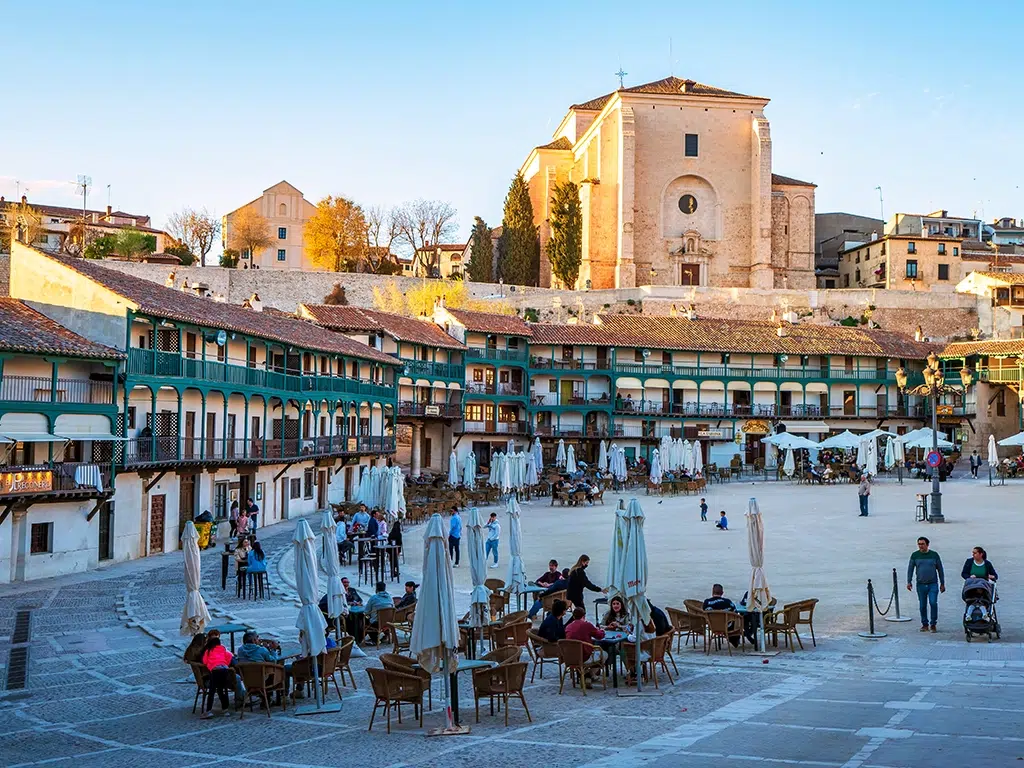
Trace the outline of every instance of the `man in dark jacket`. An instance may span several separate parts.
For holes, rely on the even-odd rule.
[[[536,579],[535,585],[549,587],[562,578],[562,575],[558,568],[558,561],[553,559],[549,561],[549,570]]]
[[[650,612],[651,620],[654,624],[656,636],[661,636],[666,634],[671,631],[671,624],[667,616],[664,611],[657,607],[648,599],[648,603]]]
[[[536,633],[546,641],[553,643],[566,638],[565,626],[563,621],[567,606],[566,602],[562,600],[556,600],[552,606],[552,610],[543,621]]]
[[[543,599],[557,592],[566,590],[568,586],[568,577],[569,573],[568,569],[564,569],[561,573],[561,577],[555,581],[543,592],[539,594],[529,612],[529,618],[533,618],[543,607]]]

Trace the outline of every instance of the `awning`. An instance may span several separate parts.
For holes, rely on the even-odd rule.
[[[826,433],[831,430],[824,422],[818,421],[782,421],[783,425],[786,427],[786,431],[793,433]]]
[[[54,434],[70,440],[117,441],[126,439],[112,435],[110,421],[107,416],[92,414],[62,414],[57,417],[54,427]]]
[[[107,433],[86,433],[82,434],[69,434],[57,435],[54,437],[64,440],[76,440],[81,441],[85,440],[94,441],[126,441],[126,438]]]
[[[65,442],[70,438],[46,433],[35,433],[25,432],[21,433],[15,432],[4,432],[0,437],[4,441],[10,443],[34,443],[39,442],[44,443],[48,442],[61,443]]]

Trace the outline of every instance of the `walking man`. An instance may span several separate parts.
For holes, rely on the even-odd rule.
[[[982,459],[978,453],[977,449],[975,449],[969,459],[972,478],[978,478],[978,471],[982,463]]]
[[[449,535],[448,540],[449,554],[453,562],[453,567],[459,567],[460,557],[462,526],[462,520],[457,506],[453,506],[449,523]]]
[[[702,521],[707,521],[707,516],[708,506],[705,498],[701,498],[700,503],[700,512]]]
[[[256,532],[258,525],[260,508],[251,497],[247,499],[246,512],[250,518],[250,528],[252,532]]]
[[[869,497],[871,492],[869,479],[867,474],[862,474],[858,490],[860,509],[860,516],[868,516],[868,507]]]
[[[498,568],[498,551],[501,526],[497,519],[497,513],[492,512],[486,525],[487,531],[487,538],[485,542],[485,561],[492,553],[494,562],[488,567],[493,568]]]
[[[945,591],[945,582],[943,566],[939,554],[929,549],[929,538],[921,537],[917,539],[918,550],[911,554],[907,575],[907,590],[911,590],[915,570],[917,579],[916,587],[919,600],[921,623],[921,632],[936,632],[938,594]],[[929,621],[928,610],[929,604],[931,616]]]

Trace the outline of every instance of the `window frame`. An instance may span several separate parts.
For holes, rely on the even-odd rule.
[[[699,157],[699,134],[693,133],[684,133],[684,157]],[[691,140],[692,142],[692,152],[691,149]]]
[[[942,281],[949,281],[950,279],[949,264],[937,264],[937,280]],[[943,276],[943,272],[945,272],[945,276]]]
[[[52,521],[46,522],[32,523],[30,531],[30,555],[45,554],[53,554],[53,533],[54,525]],[[37,548],[37,535],[39,532],[45,539],[45,548]]]
[[[908,259],[905,263],[905,275],[907,279],[918,279],[919,275],[919,267],[917,259]]]
[[[286,249],[280,248],[277,251],[277,261],[282,262],[287,260],[287,254]]]
[[[278,227],[278,235],[277,240],[287,240],[287,227]]]

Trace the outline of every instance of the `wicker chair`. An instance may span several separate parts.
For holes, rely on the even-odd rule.
[[[423,727],[423,694],[429,687],[421,678],[404,673],[383,669],[371,668],[366,670],[375,696],[375,701],[369,724],[368,730],[372,730],[372,726],[378,709],[383,705],[387,718],[387,734],[391,733],[391,713],[392,705],[397,711],[399,724],[401,724],[401,704],[412,704],[414,708],[414,717],[418,717],[420,727]]]
[[[681,652],[681,647],[684,641],[688,644],[692,638],[694,647],[696,647],[696,639],[698,635],[696,627],[700,622],[691,614],[685,610],[670,607],[666,607],[666,613],[675,631],[675,635],[677,639],[677,652]],[[703,637],[703,631],[700,636]]]
[[[335,647],[324,652],[318,659],[319,664],[317,670],[322,685],[323,697],[325,701],[329,692],[328,682],[333,683],[340,701],[342,697],[336,676],[339,670],[338,661],[341,652],[341,648]]]
[[[765,633],[772,635],[774,644],[778,646],[778,635],[783,634],[786,645],[794,653],[796,649],[791,639],[795,637],[802,651],[803,649],[802,641],[797,631],[797,626],[801,611],[800,603],[784,605],[782,612],[775,612],[771,617],[771,621],[765,623]]]
[[[543,679],[543,669],[546,664],[553,664],[560,670],[561,663],[559,659],[557,643],[549,642],[532,631],[527,633],[528,643],[527,647],[533,666],[531,677],[532,684],[538,668],[540,669],[541,679]]]
[[[499,665],[520,661],[522,650],[519,646],[511,645],[494,649],[481,657],[481,661],[495,662]]]
[[[428,701],[428,710],[432,710],[432,700],[431,677],[430,673],[423,669],[413,666],[415,663],[413,659],[402,655],[385,653],[379,657],[384,669],[390,671],[413,676],[419,678],[425,682]]]
[[[694,636],[694,647],[696,647],[696,637],[699,636],[706,647],[708,641],[707,634],[708,621],[706,612],[703,609],[703,602],[698,600],[684,600],[684,605],[690,620],[690,631]]]
[[[562,590],[541,598],[542,606],[542,610],[545,615],[552,611],[555,601],[560,600],[567,601],[566,590]]]
[[[353,690],[357,690],[357,686],[355,680],[353,672],[350,666],[350,660],[355,641],[354,637],[344,637],[338,647],[338,653],[336,662],[338,670],[341,676],[341,684],[345,687],[345,673],[347,672],[352,684]]]
[[[743,618],[738,613],[731,611],[716,611],[706,611],[708,633],[705,648],[706,653],[710,654],[711,641],[718,641],[720,649],[722,640],[726,641],[729,655],[732,655],[732,644],[729,640],[733,637],[739,637],[741,642],[743,637]]]
[[[377,609],[377,627],[374,632],[375,636],[375,646],[379,648],[384,635],[390,632],[390,625],[395,622],[395,608],[382,607]]]
[[[194,680],[197,686],[192,712],[195,713],[197,705],[201,697],[206,696],[209,677],[209,672],[203,664],[198,662],[188,662],[193,674]]]
[[[500,623],[503,626],[521,622],[528,619],[528,611],[516,611],[507,613],[501,618]]]
[[[490,669],[478,669],[473,671],[473,684],[476,715],[476,721],[480,723],[479,712],[479,700],[486,696],[490,703],[492,717],[494,713],[494,702],[497,697],[500,706],[504,705],[505,726],[508,727],[509,700],[514,697],[520,700],[531,724],[532,720],[523,692],[527,668],[525,661],[500,665]]]
[[[282,708],[286,710],[285,683],[285,670],[284,665],[260,662],[237,664],[236,669],[245,688],[245,694],[240,716],[244,718],[245,704],[248,704],[252,712],[252,697],[261,700],[269,719],[271,715],[269,694],[274,693],[282,694]]]
[[[496,648],[500,648],[510,646],[522,647],[527,645],[527,635],[531,628],[532,624],[528,620],[515,623],[502,625],[491,628],[491,638],[492,642]]]
[[[807,625],[812,635],[812,645],[816,648],[816,640],[813,627],[813,615],[815,607],[820,600],[816,598],[812,598],[785,605],[784,604],[783,610],[791,608],[798,609],[797,617],[794,621],[794,625]]]
[[[558,640],[558,655],[561,665],[559,695],[563,690],[565,677],[569,675],[571,683],[574,687],[578,678],[581,690],[584,696],[586,695],[585,677],[587,672],[593,672],[603,673],[604,666],[602,662],[593,658],[593,645],[576,640]],[[607,687],[605,676],[601,674],[603,686]]]

